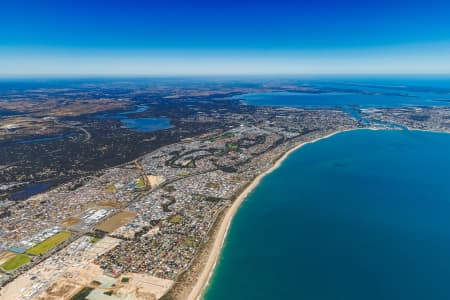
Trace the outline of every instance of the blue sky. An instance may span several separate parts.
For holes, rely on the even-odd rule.
[[[0,75],[74,74],[99,75],[111,74],[149,75],[182,74],[242,74],[403,73],[450,73],[450,0],[387,0],[369,1],[360,0],[246,1],[193,1],[163,0],[159,1],[77,0],[2,0],[0,6]]]

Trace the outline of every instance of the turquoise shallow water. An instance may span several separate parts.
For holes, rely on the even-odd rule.
[[[450,135],[412,131],[376,131],[360,130],[340,134],[303,147],[288,157],[281,167],[266,177],[243,204],[233,222],[218,266],[205,296],[206,300],[227,299],[305,299],[309,300],[450,299]]]

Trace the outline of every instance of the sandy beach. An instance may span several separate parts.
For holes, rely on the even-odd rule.
[[[275,162],[272,167],[267,170],[256,177],[244,190],[236,199],[226,213],[221,224],[219,226],[217,233],[214,238],[212,248],[208,257],[206,263],[190,293],[187,300],[197,300],[201,298],[204,292],[207,287],[221,253],[230,225],[234,216],[243,202],[247,197],[267,174],[269,174],[279,167],[282,163],[290,154],[307,144],[315,143],[320,140],[328,138],[334,135],[349,130],[345,130],[341,131],[337,131],[316,139],[307,142],[303,142],[295,146],[286,152],[277,160]]]

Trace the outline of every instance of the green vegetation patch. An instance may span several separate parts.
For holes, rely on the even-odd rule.
[[[6,271],[12,271],[26,264],[31,261],[30,257],[28,255],[24,254],[19,254],[7,261],[2,265],[1,266],[2,269]]]
[[[75,295],[70,299],[73,300],[86,300],[88,295],[90,294],[93,289],[93,288],[86,287],[81,290]]]
[[[96,280],[93,280],[91,283],[91,285],[96,286],[100,286],[101,284],[102,283]]]
[[[27,250],[27,253],[33,255],[39,255],[44,253],[50,250],[63,242],[71,237],[71,233],[67,231],[62,231],[58,233],[47,239],[35,246]]]
[[[189,176],[190,174],[190,172],[186,171],[182,171],[182,173],[181,171],[179,175],[183,177]]]
[[[221,135],[208,138],[207,140],[211,142],[214,142],[218,140],[234,137],[236,134],[232,132],[229,132]]]
[[[126,277],[123,277],[121,280],[122,283],[128,283],[130,279],[131,278]]]
[[[238,149],[238,144],[234,142],[230,142],[226,143],[226,150],[229,151],[234,151]]]
[[[110,291],[108,291],[104,292],[104,295],[111,296],[112,296],[113,292],[111,289]]]
[[[92,243],[95,243],[101,239],[102,238],[98,237],[94,236],[94,238],[93,236],[90,242]]]
[[[105,191],[110,193],[114,193],[116,191],[116,187],[113,185],[109,185],[105,187]]]
[[[205,186],[206,188],[217,189],[220,187],[219,183],[215,182],[208,182]]]
[[[145,186],[145,181],[143,177],[139,177],[139,179],[137,181],[137,188],[144,188]]]
[[[187,247],[193,247],[191,248],[197,247],[198,243],[193,237],[189,237],[185,240],[184,245]]]
[[[170,224],[171,223],[173,223],[177,224],[181,222],[182,218],[181,216],[177,215],[173,216],[169,219]]]

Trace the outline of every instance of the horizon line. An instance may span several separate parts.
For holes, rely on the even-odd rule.
[[[369,73],[346,73],[330,72],[328,73],[202,73],[137,73],[66,73],[30,73],[26,74],[8,73],[0,73],[0,79],[12,79],[55,78],[149,78],[192,77],[275,77],[320,77],[335,76],[339,77],[364,76],[379,76],[386,77],[390,76],[395,77],[400,76],[407,77],[428,76],[445,77],[450,76],[450,72],[433,72],[411,73],[396,72],[388,73],[377,72]]]

